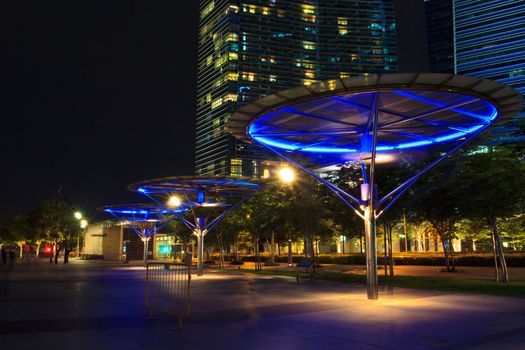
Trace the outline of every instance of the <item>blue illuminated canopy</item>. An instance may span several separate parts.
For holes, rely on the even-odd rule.
[[[171,219],[174,215],[185,212],[188,208],[174,208],[174,209],[154,204],[125,204],[121,205],[116,205],[106,206],[98,209],[114,216],[121,220],[138,223],[145,222],[153,223],[158,222],[163,222]]]
[[[517,108],[521,108],[521,98],[516,91],[498,83],[483,79],[445,74],[415,73],[402,74],[365,75],[353,78],[329,81],[288,90],[264,97],[240,109],[229,119],[228,130],[238,138],[244,141],[254,140],[262,144],[273,148],[311,156],[317,154],[330,155],[335,158],[339,157],[356,158],[371,151],[372,144],[372,119],[376,111],[378,120],[376,149],[378,153],[403,152],[410,149],[421,148],[461,139],[480,132],[496,121],[514,114]]]

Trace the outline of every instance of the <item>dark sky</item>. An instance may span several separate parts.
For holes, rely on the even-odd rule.
[[[1,47],[2,62],[0,68],[2,87],[0,102],[1,133],[0,144],[2,190],[0,194],[0,218],[12,214],[25,212],[33,208],[44,198],[57,195],[59,187],[67,200],[93,217],[98,205],[143,201],[140,196],[128,192],[125,185],[142,179],[174,175],[191,175],[194,171],[194,128],[196,88],[198,13],[198,1],[119,1],[115,0],[35,1],[14,0],[0,2]],[[409,24],[399,28],[410,36],[400,41],[403,71],[414,71],[421,66],[422,50],[410,51],[411,44],[420,39],[422,34],[414,20],[419,0],[401,0],[398,18]]]
[[[129,183],[147,178],[174,175],[191,175],[194,171],[194,129],[198,16],[198,1],[33,1],[1,1],[0,14],[2,63],[0,68],[2,84],[0,111],[1,133],[2,188],[0,202],[0,216],[26,211],[36,206],[41,199],[56,195],[59,186],[68,200],[86,212],[98,206],[115,202],[143,200],[137,195],[128,193],[126,187]]]

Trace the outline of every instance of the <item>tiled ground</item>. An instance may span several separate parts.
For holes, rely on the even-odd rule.
[[[191,314],[182,331],[172,330],[175,321],[164,316],[152,321],[145,318],[147,313],[144,307],[144,269],[140,267],[122,267],[94,264],[48,265],[43,263],[35,265],[18,265],[9,276],[9,297],[0,296],[0,349],[221,349],[435,349],[525,349],[525,299],[518,299],[391,288],[380,290],[380,300],[374,301],[366,300],[364,286],[318,281],[297,284],[294,279],[214,272],[207,272],[204,277],[193,276]]]

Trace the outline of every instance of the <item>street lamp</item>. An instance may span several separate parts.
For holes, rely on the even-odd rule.
[[[79,220],[79,224],[82,231],[82,232],[78,234],[77,239],[77,246],[76,253],[77,258],[81,257],[80,256],[80,236],[87,227],[88,223],[89,222],[85,219],[83,219],[83,216],[81,212],[80,211],[76,211],[74,214],[75,219]]]
[[[288,183],[292,183],[295,179],[295,175],[294,171],[290,168],[289,167],[285,167],[281,169],[280,168],[279,175],[280,179],[285,183],[290,184]]]
[[[170,207],[178,207],[182,204],[181,203],[180,199],[176,196],[171,196],[168,200],[167,205]]]

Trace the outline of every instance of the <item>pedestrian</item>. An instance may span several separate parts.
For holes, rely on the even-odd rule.
[[[2,262],[4,265],[7,263],[7,254],[5,248],[2,246],[0,249],[0,253]]]
[[[12,249],[10,249],[9,254],[10,264],[14,264],[15,260],[15,251]]]

